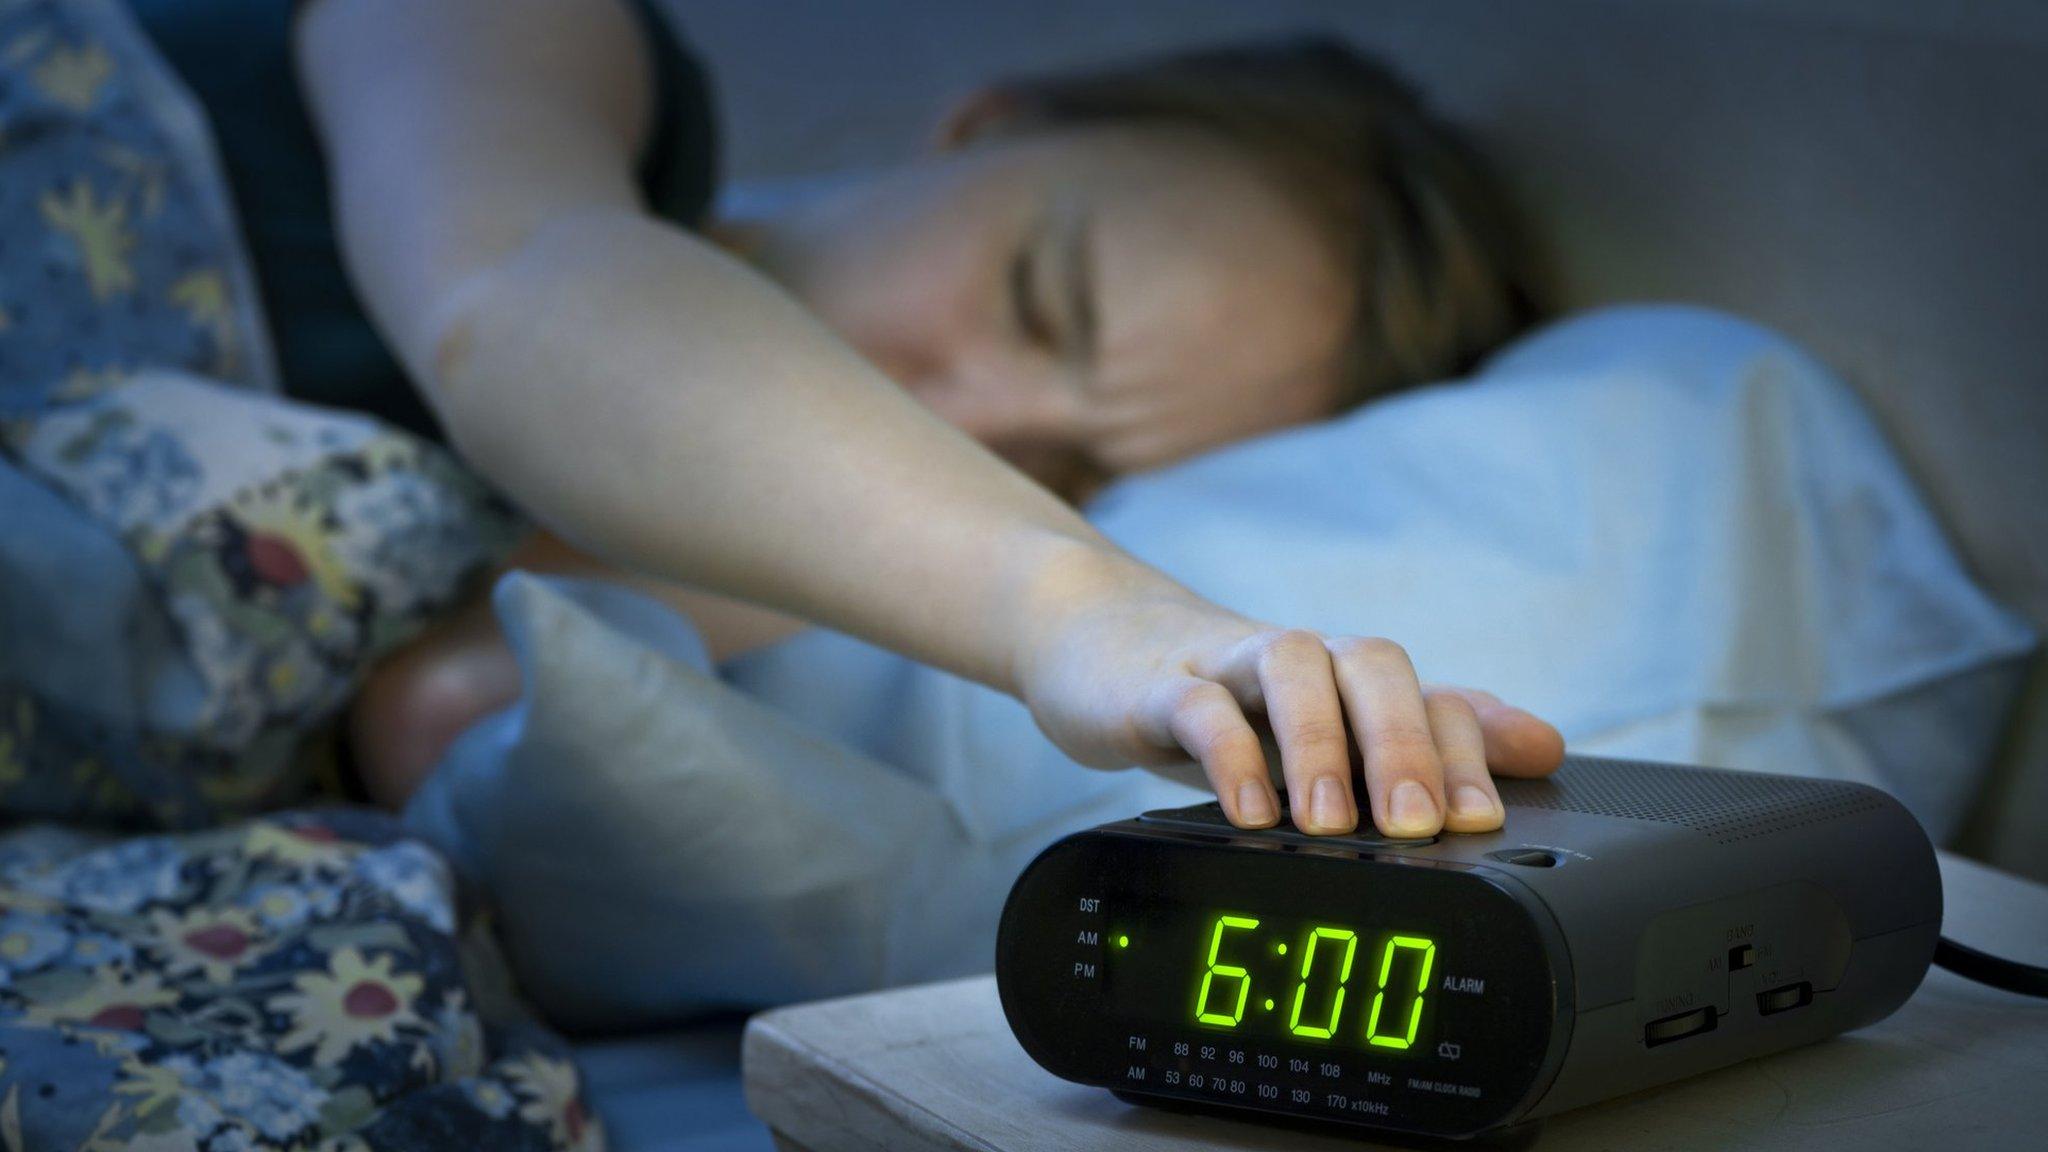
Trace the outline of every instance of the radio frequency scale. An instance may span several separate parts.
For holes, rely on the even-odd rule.
[[[1508,813],[1503,831],[1405,842],[1369,834],[1312,838],[1287,827],[1250,832],[1231,827],[1214,804],[1151,813],[1065,838],[1042,853],[1017,881],[1000,922],[996,971],[1004,1013],[1023,1048],[1051,1073],[1145,1102],[1229,1108],[1441,1137],[1467,1137],[1834,1035],[1886,1017],[1919,986],[1936,948],[1943,904],[1933,850],[1916,820],[1884,792],[1849,783],[1573,757],[1552,779],[1497,782]]]

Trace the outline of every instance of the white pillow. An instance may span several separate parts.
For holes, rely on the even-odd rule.
[[[521,702],[466,731],[407,808],[407,826],[440,849],[465,878],[494,898],[503,943],[525,993],[560,1026],[579,1030],[647,1027],[706,1012],[844,993],[987,965],[986,949],[962,949],[947,897],[963,883],[974,893],[998,892],[1007,882],[962,837],[938,796],[848,749],[808,733],[714,678],[690,625],[665,607],[622,586],[512,574],[500,579],[493,600],[525,673]]]
[[[1470,379],[1397,395],[1333,421],[1244,443],[1110,487],[1086,511],[1106,534],[1213,599],[1270,621],[1398,639],[1426,678],[1486,687],[1557,722],[1574,750],[1863,780],[1897,792],[1939,838],[1953,830],[1980,782],[2033,633],[1975,586],[1864,408],[1828,370],[1781,337],[1745,321],[1689,306],[1607,308],[1556,324],[1511,346]],[[831,633],[811,632],[735,663],[730,681],[820,731],[933,784],[980,838],[1039,837],[1068,823],[1079,797],[1117,786],[1073,767],[1036,731],[1023,707],[998,694]]]

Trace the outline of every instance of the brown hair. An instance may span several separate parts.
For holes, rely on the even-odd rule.
[[[992,91],[963,137],[1085,123],[1135,123],[1196,130],[1241,149],[1268,170],[1350,253],[1361,292],[1344,371],[1346,404],[1406,386],[1453,376],[1527,326],[1536,313],[1529,255],[1510,198],[1458,133],[1428,110],[1413,87],[1385,66],[1332,38],[1310,38],[1196,50],[1078,73],[1008,82]]]

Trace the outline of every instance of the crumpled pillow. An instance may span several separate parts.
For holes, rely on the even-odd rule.
[[[693,629],[668,608],[621,586],[514,572],[499,581],[493,602],[526,676],[520,703],[466,731],[408,807],[405,822],[496,900],[499,931],[524,993],[558,1026],[582,1031],[650,1027],[706,1013],[837,994],[986,968],[994,921],[987,895],[1001,891],[1024,859],[970,842],[942,796],[885,766],[808,732],[715,678]]]
[[[152,369],[0,424],[0,650],[0,803],[13,815],[133,826],[188,827],[279,806],[309,791],[302,741],[337,713],[370,663],[448,607],[516,538],[518,518],[444,449],[367,418],[327,410],[177,371]]]

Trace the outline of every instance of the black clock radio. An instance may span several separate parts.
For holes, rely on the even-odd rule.
[[[1002,914],[997,951],[998,988],[1009,1024],[1025,1050],[1051,1073],[1144,1102],[1219,1106],[1436,1137],[1469,1137],[1873,1024],[1895,1010],[1919,985],[1935,952],[1943,907],[1935,855],[1919,823],[1889,795],[1851,783],[1573,757],[1551,779],[1498,782],[1508,815],[1502,831],[1417,841],[1232,828],[1214,804],[1146,814],[1067,837],[1044,851],[1018,878]]]

